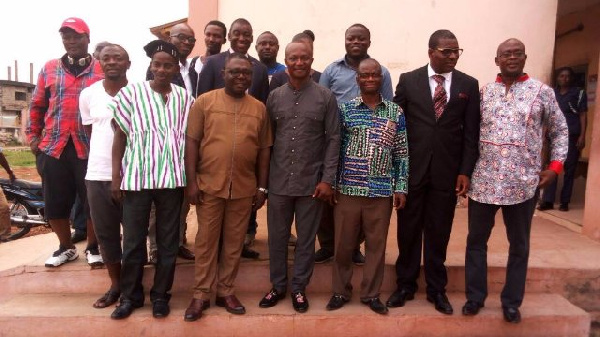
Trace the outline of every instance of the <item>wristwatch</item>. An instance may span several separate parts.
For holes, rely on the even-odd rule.
[[[257,189],[258,191],[263,193],[264,194],[268,194],[268,189],[262,187],[258,187]]]

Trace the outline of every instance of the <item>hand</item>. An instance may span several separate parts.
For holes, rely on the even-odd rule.
[[[193,180],[187,185],[185,190],[186,196],[186,198],[190,204],[194,205],[198,205],[203,203],[203,193],[198,187],[195,180]]]
[[[39,147],[40,139],[35,139],[30,142],[30,148],[31,152],[35,155],[37,155],[39,151],[40,151],[38,145]]]
[[[555,171],[551,170],[545,170],[539,173],[539,175],[540,179],[538,185],[538,187],[542,188],[546,187],[550,184],[556,179],[557,175]]]
[[[579,151],[583,150],[583,149],[585,146],[585,135],[580,135],[577,141],[576,146]]]
[[[9,179],[11,183],[14,183],[17,178],[16,177],[13,171],[9,171],[11,172],[7,172],[9,176]]]
[[[461,196],[465,197],[467,192],[468,192],[470,185],[470,180],[468,176],[464,175],[458,175],[456,183],[455,191],[457,196]]]
[[[116,180],[114,178],[111,183],[111,196],[114,202],[118,203],[119,205],[122,201],[123,197],[123,192],[120,188],[121,183],[121,179]]]
[[[261,208],[264,204],[266,199],[266,194],[263,192],[257,190],[257,191],[253,198],[252,210],[255,211],[256,211]]]
[[[405,207],[406,201],[406,195],[403,193],[399,192],[395,192],[393,195],[393,206],[395,210],[402,209]]]
[[[330,184],[325,182],[322,182],[318,183],[312,196],[313,198],[317,198],[323,201],[328,203],[333,206],[334,204],[334,198],[333,196],[334,194]]]

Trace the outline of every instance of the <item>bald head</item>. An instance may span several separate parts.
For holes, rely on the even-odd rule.
[[[501,54],[501,50],[506,49],[507,46],[519,46],[521,47],[523,52],[525,52],[525,47],[524,43],[519,40],[515,38],[509,38],[500,44],[497,49],[497,56],[500,56]]]

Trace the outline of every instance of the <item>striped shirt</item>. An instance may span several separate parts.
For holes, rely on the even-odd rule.
[[[40,138],[38,148],[44,153],[55,158],[59,158],[70,137],[72,139],[79,159],[88,159],[89,141],[82,126],[79,108],[79,95],[83,89],[105,77],[98,61],[92,59],[91,64],[76,76],[63,63],[63,59],[55,59],[46,63],[40,72],[30,106],[30,115],[26,132],[28,143]]]
[[[189,95],[185,89],[173,84],[165,102],[160,94],[151,89],[150,81],[130,84],[120,90],[111,104],[115,120],[127,137],[127,144],[123,158],[121,172],[122,178],[121,189],[137,191],[144,189],[158,189],[182,187],[186,185],[186,181],[184,165],[185,135],[189,110],[193,102],[193,98]]]
[[[341,147],[338,174],[338,189],[343,195],[369,197],[389,197],[396,192],[407,193],[407,185],[409,165],[408,147],[404,114],[401,108],[395,103],[385,100],[377,104],[374,111],[369,108],[360,96],[345,103],[340,104],[341,142]]]

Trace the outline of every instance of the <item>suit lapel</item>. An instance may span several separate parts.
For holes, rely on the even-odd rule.
[[[433,100],[429,83],[428,70],[427,66],[423,67],[418,76],[418,85],[417,87],[422,96],[422,100],[424,101],[426,106],[428,107],[428,111],[427,115],[435,121],[435,111],[433,105]]]

